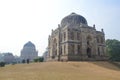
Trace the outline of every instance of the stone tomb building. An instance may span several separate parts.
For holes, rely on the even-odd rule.
[[[75,13],[71,13],[71,14],[63,18],[60,25],[58,25],[58,28],[52,31],[51,35],[49,36],[48,47],[48,57],[47,59],[48,61],[53,60],[51,61],[57,60],[55,61],[64,60],[71,61],[88,60],[106,60],[106,56],[105,43],[105,35],[103,29],[100,30],[102,31],[98,31],[95,29],[95,25],[91,26],[88,26],[87,21],[84,17],[80,15]]]
[[[36,48],[34,44],[30,41],[28,42],[24,45],[22,50],[21,51],[21,59],[23,60],[27,60],[28,58],[31,62],[32,61],[36,58],[38,57],[38,51],[36,51]]]

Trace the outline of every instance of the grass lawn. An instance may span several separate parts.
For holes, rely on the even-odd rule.
[[[4,67],[0,67],[0,80],[120,80],[120,68],[119,68],[108,62],[44,62],[42,63],[36,63],[24,64],[8,65]]]

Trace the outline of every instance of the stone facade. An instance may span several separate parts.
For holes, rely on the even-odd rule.
[[[3,59],[4,57],[4,62],[8,64],[11,63],[15,62],[15,58],[12,53],[3,53],[4,55]]]
[[[33,59],[37,58],[38,56],[38,51],[36,51],[36,49],[35,45],[31,42],[30,41],[26,43],[21,51],[21,59],[24,60],[30,59],[28,60],[33,61]]]
[[[70,61],[74,61],[91,60],[104,60],[108,59],[106,58],[105,41],[105,35],[103,29],[100,30],[102,31],[96,31],[95,26],[94,24],[92,27],[90,26],[88,26],[87,21],[84,17],[75,13],[71,13],[71,14],[63,18],[60,25],[58,25],[58,28],[52,31],[51,35],[49,36],[48,43],[48,56],[47,60],[49,61],[53,60],[52,61],[56,60],[57,61],[61,60]]]

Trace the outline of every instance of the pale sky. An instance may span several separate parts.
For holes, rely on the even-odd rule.
[[[87,21],[89,26],[93,26],[94,23],[96,25],[96,29],[100,31],[101,29],[102,28],[103,28],[105,33],[106,39],[116,39],[120,40],[120,0],[0,0],[0,53],[5,52],[11,52],[15,55],[20,55],[20,52],[23,47],[24,44],[29,41],[33,42],[35,44],[36,48],[39,52],[39,55],[43,55],[42,54],[45,50],[48,44],[48,35],[50,35],[52,29],[56,29],[60,23],[62,19],[63,18],[73,12],[74,12],[81,15],[85,17]]]

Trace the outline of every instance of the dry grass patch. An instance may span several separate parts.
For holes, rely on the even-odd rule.
[[[120,80],[120,71],[119,71],[120,69],[115,66],[114,65],[107,62],[45,62],[43,63],[37,63],[25,64],[9,65],[5,67],[1,68],[0,69],[0,80]],[[106,66],[108,67],[103,67]],[[102,66],[103,65],[105,66]]]

